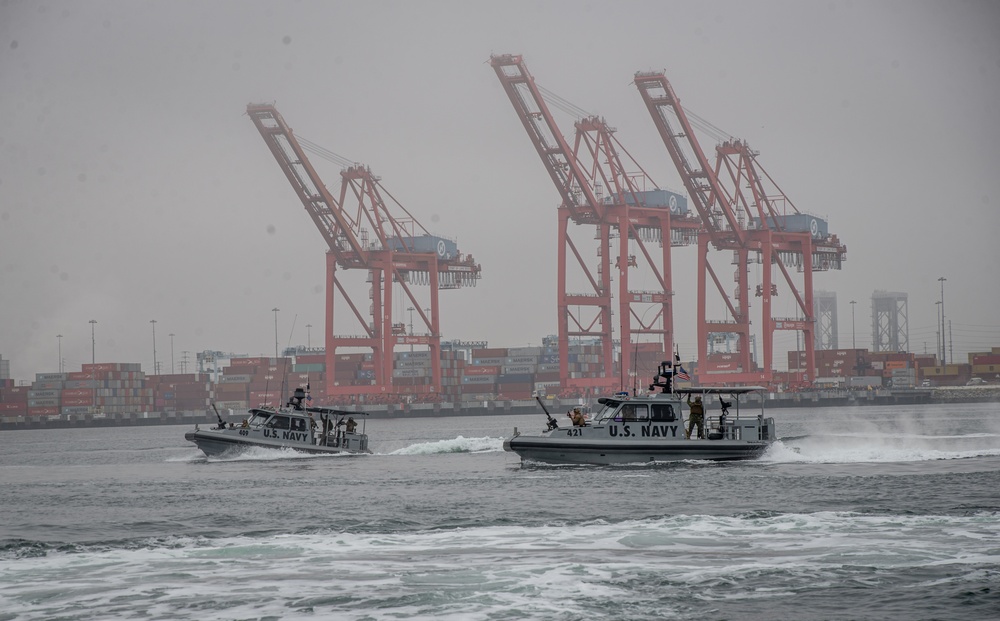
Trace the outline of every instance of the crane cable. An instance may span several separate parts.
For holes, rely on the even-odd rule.
[[[296,135],[297,141],[302,145],[304,149],[327,160],[346,168],[359,164],[328,149],[301,136]]]

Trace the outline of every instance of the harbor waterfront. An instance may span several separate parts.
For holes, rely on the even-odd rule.
[[[905,405],[1000,402],[1000,383],[986,386],[904,389],[848,390],[832,390],[766,393],[766,408]],[[161,425],[215,423],[216,415],[212,409],[176,411],[139,411],[100,415],[90,414],[50,416],[46,417],[12,416],[0,417],[0,430]],[[373,418],[392,418],[458,416],[525,415],[541,411],[534,399],[521,400],[490,400],[460,403],[363,404],[355,406],[342,406],[347,410],[363,411]],[[546,406],[555,411],[564,411],[577,406],[594,407],[597,399],[564,399],[550,398],[545,400]],[[246,410],[226,410],[221,412],[231,421],[238,422],[247,416]],[[759,404],[757,395],[752,395],[746,403]]]
[[[1000,402],[870,407],[787,407],[776,413],[780,437],[759,460],[723,463],[691,461],[635,466],[550,466],[524,463],[501,448],[514,429],[543,430],[544,413],[370,419],[371,455],[325,456],[257,448],[230,458],[207,457],[185,440],[178,426],[0,430],[0,616],[7,621],[93,619],[272,620],[723,619],[977,620],[996,617],[1000,593]]]

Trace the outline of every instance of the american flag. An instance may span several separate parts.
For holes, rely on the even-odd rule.
[[[678,369],[675,376],[677,378],[675,379],[688,381],[691,379],[689,375],[683,367],[684,366],[678,366]]]

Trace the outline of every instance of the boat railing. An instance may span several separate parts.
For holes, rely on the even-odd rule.
[[[725,415],[707,417],[706,424],[706,433],[709,439],[743,440],[754,441],[767,440],[773,436],[773,418],[754,417],[730,418]]]
[[[343,430],[337,430],[331,432],[324,437],[321,433],[317,434],[319,441],[319,445],[324,446],[338,448],[350,448],[352,443],[359,443],[363,450],[367,447],[367,436],[363,433],[351,432],[347,432]]]

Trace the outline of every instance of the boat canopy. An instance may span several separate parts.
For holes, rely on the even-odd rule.
[[[311,413],[316,413],[330,415],[353,416],[368,416],[368,413],[361,411],[351,411],[325,407],[306,407],[304,411]]]
[[[706,394],[721,395],[725,394],[730,395],[740,395],[755,392],[766,392],[768,388],[761,386],[718,387],[710,387],[705,386],[701,387],[676,388],[674,392],[680,394]]]

